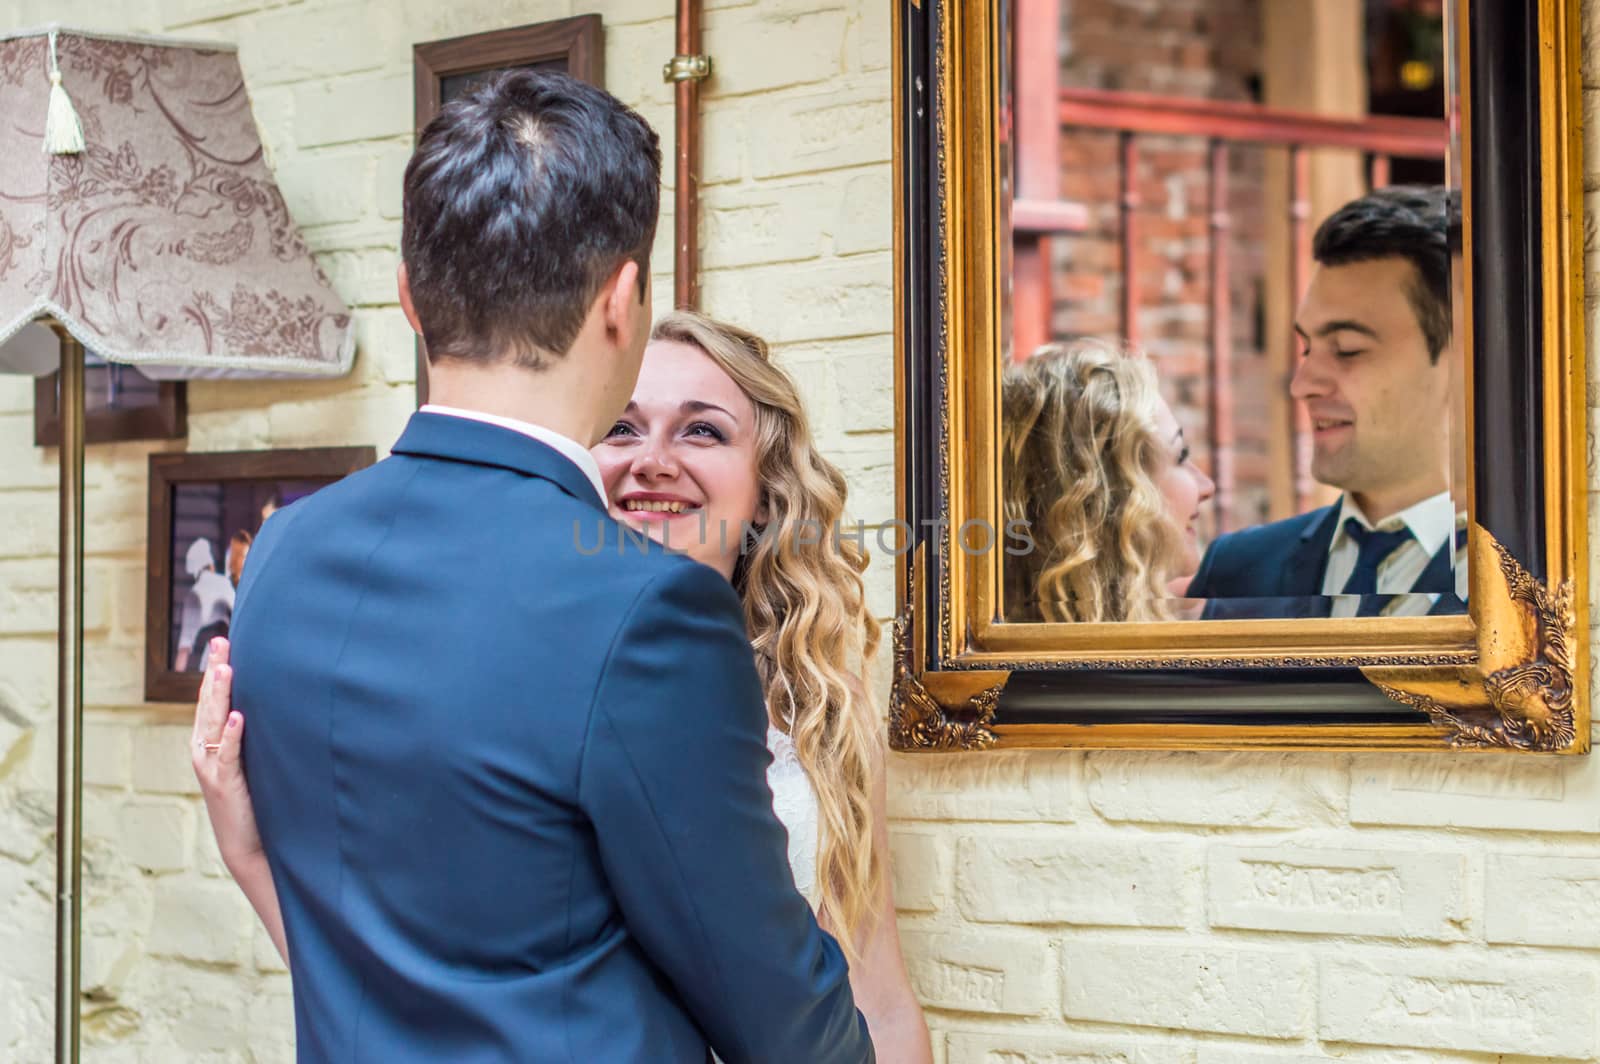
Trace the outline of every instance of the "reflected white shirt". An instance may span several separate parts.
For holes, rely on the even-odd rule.
[[[606,504],[607,497],[598,465],[590,451],[571,438],[539,425],[519,420],[481,412],[425,403],[418,412],[444,415],[482,422],[519,432],[551,447],[573,462],[591,482],[602,504]]]
[[[1413,537],[1391,552],[1378,567],[1376,594],[1406,596],[1389,602],[1383,611],[1384,616],[1426,615],[1438,598],[1436,593],[1409,594],[1435,555],[1465,524],[1466,515],[1457,513],[1449,492],[1441,492],[1373,525],[1349,493],[1343,497],[1325,573],[1322,594],[1332,596],[1331,617],[1355,617],[1362,596],[1342,594],[1355,567],[1360,547],[1345,529],[1347,519],[1354,518],[1362,527],[1386,532],[1409,528]],[[1464,544],[1454,551],[1454,574],[1457,597],[1467,601],[1468,577],[1466,549]]]

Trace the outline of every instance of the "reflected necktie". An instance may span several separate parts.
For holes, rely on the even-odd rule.
[[[1379,615],[1390,596],[1376,595],[1378,568],[1391,553],[1413,538],[1411,531],[1407,526],[1389,533],[1365,528],[1354,516],[1346,519],[1344,530],[1358,546],[1358,556],[1354,567],[1342,591],[1343,594],[1363,596],[1356,616],[1368,617]]]

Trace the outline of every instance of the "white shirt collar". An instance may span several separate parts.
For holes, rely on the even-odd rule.
[[[1347,535],[1345,525],[1347,518],[1354,518],[1364,528],[1394,531],[1403,526],[1409,529],[1417,542],[1430,557],[1438,552],[1455,533],[1457,526],[1457,516],[1452,498],[1447,490],[1423,500],[1375,525],[1370,521],[1349,493],[1343,496],[1334,542]]]
[[[424,404],[418,412],[462,418],[498,426],[523,434],[551,447],[574,463],[590,480],[602,504],[607,504],[607,496],[597,462],[589,450],[570,438],[545,427],[516,419],[470,410],[433,404]]]

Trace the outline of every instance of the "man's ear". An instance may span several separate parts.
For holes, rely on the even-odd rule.
[[[402,260],[397,271],[397,283],[399,303],[406,318],[415,333],[421,336],[423,332],[412,299],[406,264]]]
[[[608,337],[622,347],[631,347],[635,340],[635,334],[639,326],[639,320],[636,308],[640,300],[639,292],[640,270],[639,263],[631,259],[626,261],[618,268],[605,292],[604,298],[605,324]]]

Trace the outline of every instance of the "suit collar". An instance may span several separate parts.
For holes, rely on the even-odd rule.
[[[605,504],[588,475],[569,458],[546,443],[508,427],[444,414],[419,412],[413,414],[405,430],[392,449],[393,453],[446,460],[501,468],[550,481],[575,498],[605,510]]]
[[[1328,551],[1338,527],[1339,504],[1335,504],[1309,514],[1294,550],[1280,572],[1280,594],[1296,596],[1320,596],[1328,559]]]

